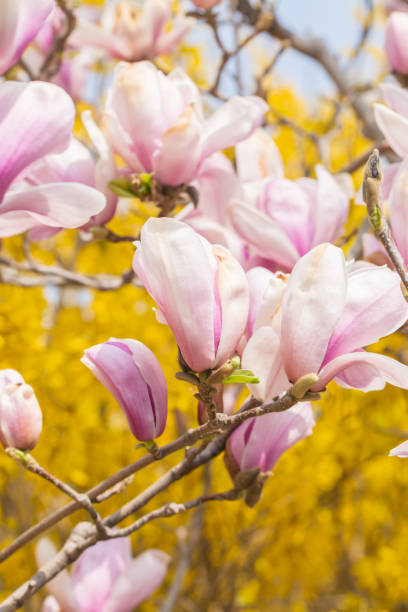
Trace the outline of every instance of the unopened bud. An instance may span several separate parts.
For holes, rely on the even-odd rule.
[[[26,384],[20,374],[13,370],[4,370],[0,372],[0,440],[5,448],[12,447],[24,451],[31,450],[36,444],[41,433],[42,427],[42,413],[32,387]]]

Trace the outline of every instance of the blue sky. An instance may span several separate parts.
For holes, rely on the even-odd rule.
[[[366,8],[366,0],[278,0],[276,4],[277,15],[283,24],[302,36],[317,36],[323,38],[332,52],[341,56],[349,48],[355,45],[359,39],[361,27],[355,16],[356,7],[365,12]],[[316,95],[328,93],[332,90],[332,83],[323,70],[314,62],[293,51],[288,51],[282,58],[277,67],[278,73],[293,78],[301,92]],[[366,54],[362,54],[358,63],[355,68],[360,78],[365,75],[369,75],[373,67],[372,60]],[[383,44],[383,29],[372,32],[369,40],[380,46]],[[344,59],[342,65],[346,67]]]

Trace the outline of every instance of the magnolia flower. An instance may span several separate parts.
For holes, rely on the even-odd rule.
[[[160,318],[168,323],[175,337],[185,361],[193,371],[199,372],[219,366],[232,357],[245,329],[249,306],[248,285],[243,268],[228,251],[212,245],[187,225],[177,220],[166,218],[156,219],[152,218],[142,227],[141,240],[134,257],[133,268],[160,309]]]
[[[141,9],[137,9],[131,2],[125,2],[109,3],[104,12],[100,27],[84,19],[79,18],[77,26],[70,38],[70,43],[75,46],[91,45],[105,50],[114,58],[132,61],[156,57],[160,55],[170,53],[174,50],[181,39],[191,27],[194,22],[193,18],[186,18],[182,13],[172,19],[171,0],[146,0]]]
[[[75,113],[75,109],[71,98],[60,88],[52,84],[39,82],[23,83],[12,81],[0,83],[0,237],[10,236],[30,230],[30,237],[35,239],[37,230],[40,234],[45,227],[54,233],[56,229],[78,227],[85,224],[105,207],[105,199],[103,195],[91,187],[75,183],[55,182],[31,187],[24,179],[24,174],[28,172],[30,165],[48,154],[62,152],[70,142]]]
[[[34,2],[27,2],[27,0],[2,0],[0,4],[0,75],[7,71],[14,64],[15,64],[25,49],[38,33],[54,6],[54,0],[37,0]]]
[[[80,183],[94,188],[103,193],[106,199],[106,204],[102,211],[90,219],[83,227],[86,228],[105,224],[115,215],[118,199],[107,184],[117,176],[117,170],[113,153],[106,141],[103,134],[92,119],[90,111],[85,111],[82,115],[82,120],[99,155],[97,162],[90,151],[76,139],[73,137],[68,147],[61,153],[47,155],[31,165],[24,178],[30,185],[38,185],[57,182]],[[48,235],[53,232],[59,231],[59,227],[52,230],[47,229],[43,231]],[[37,231],[37,236],[41,233]]]
[[[162,434],[166,425],[167,413],[167,387],[165,378],[159,362],[151,351],[143,344],[135,340],[112,338],[106,342],[87,349],[84,356],[81,360],[106,387],[118,402],[126,415],[131,431],[136,438],[143,441],[152,440]]]
[[[131,547],[129,538],[119,538],[100,542],[85,550],[74,565],[71,577],[65,569],[46,586],[50,594],[43,603],[41,612],[130,612],[156,590],[166,575],[169,558],[164,552],[154,549],[147,550],[135,558],[131,558]],[[53,557],[57,551],[49,539],[42,538],[36,548],[37,563],[40,567]]]
[[[275,269],[291,270],[297,260],[314,246],[325,241],[332,241],[337,238],[347,217],[349,205],[347,196],[328,172],[319,165],[316,169],[317,180],[306,178],[293,181],[283,178],[271,178],[258,183],[256,197],[254,204],[241,200],[233,200],[228,207],[232,224],[239,235],[254,251],[272,263]]]
[[[113,85],[108,92],[105,108],[102,115],[102,125],[108,140],[117,154],[121,156],[132,172],[154,173],[156,179],[166,185],[174,186],[191,183],[199,174],[203,162],[214,153],[233,145],[249,135],[261,122],[268,107],[264,101],[254,96],[232,98],[215,112],[210,118],[204,120],[199,90],[181,69],[177,69],[166,76],[148,61],[134,64],[120,63],[115,70]]]
[[[5,448],[12,447],[24,451],[30,450],[35,446],[42,431],[42,413],[34,392],[31,386],[25,383],[24,379],[17,371],[10,369],[0,370],[0,440]]]
[[[404,74],[408,74],[408,45],[407,41],[408,33],[408,13],[404,12],[394,11],[389,17],[387,22],[385,48],[388,62],[393,69],[399,73]]]
[[[312,386],[312,391],[321,391],[332,378],[341,386],[368,391],[382,389],[386,382],[402,388],[408,388],[408,367],[389,357],[366,351],[362,348],[397,330],[408,319],[408,305],[402,295],[398,275],[385,266],[381,268],[367,263],[350,264],[346,266],[342,250],[330,244],[323,244],[314,248],[297,262],[286,285],[281,306],[281,328],[279,334],[271,325],[258,328],[246,346],[242,356],[242,367],[253,370],[261,380],[256,391],[258,397],[265,400],[279,394],[305,374],[316,373],[320,379]]]
[[[280,413],[271,413],[249,419],[233,431],[227,442],[227,453],[235,464],[237,471],[245,472],[258,467],[262,473],[271,471],[282,454],[299,441],[311,435],[315,424],[311,403],[304,402]]]

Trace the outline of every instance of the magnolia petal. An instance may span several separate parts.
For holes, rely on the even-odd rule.
[[[278,395],[289,388],[290,384],[284,371],[280,346],[280,340],[278,335],[270,326],[258,328],[254,333],[246,345],[242,355],[242,368],[250,370],[261,380],[258,384],[249,384],[248,387],[253,395],[258,399],[262,401],[267,401]]]
[[[101,541],[86,550],[75,563],[72,574],[73,592],[75,598],[78,603],[78,609],[82,612],[92,612],[103,609],[109,599],[115,584],[119,577],[127,568],[131,562],[131,547],[129,538],[118,538],[105,541]]]
[[[49,226],[55,228],[76,228],[85,224],[91,216],[101,211],[105,205],[105,198],[101,193],[87,186],[74,183],[52,183],[30,188],[26,190],[10,190],[4,199],[0,209],[0,237],[12,236],[40,226]]]
[[[69,145],[75,114],[75,107],[70,97],[60,88],[50,83],[36,82],[24,83],[8,81],[0,84],[0,200],[11,183],[28,165],[41,157],[50,153],[60,152]]]
[[[408,118],[408,95],[407,91],[403,88],[397,85],[390,83],[383,83],[381,87],[386,103],[390,105],[394,111]],[[405,17],[408,22],[408,13]]]
[[[272,470],[283,453],[301,440],[311,435],[315,424],[311,403],[305,402],[280,413],[270,413],[249,420],[235,430],[230,437],[228,444],[241,470],[246,471],[258,467],[264,472]]]
[[[374,111],[376,122],[389,144],[399,156],[403,158],[408,156],[408,119],[381,104],[374,104]]]
[[[62,570],[54,579],[47,583],[46,589],[52,596],[47,598],[43,605],[42,612],[56,612],[61,609],[65,612],[77,612],[76,604],[72,592],[73,585],[71,579],[67,570]],[[41,538],[38,542],[35,549],[36,564],[40,568],[53,558],[58,552],[52,541],[48,538]],[[47,606],[44,605],[47,601]]]
[[[174,186],[190,183],[195,177],[196,170],[199,163],[201,150],[200,143],[201,123],[192,106],[188,106],[184,112],[178,119],[165,133],[162,137],[162,147],[153,154],[153,171],[158,180],[163,184]]]
[[[408,262],[408,158],[401,163],[397,174],[393,182],[389,200],[389,209],[393,235],[399,249],[405,261]]]
[[[237,200],[233,200],[229,205],[228,210],[232,224],[242,239],[251,245],[255,251],[264,257],[272,260],[287,270],[292,268],[299,257],[299,253],[287,235],[277,222],[264,213],[241,201]]]
[[[249,307],[249,290],[246,276],[244,271],[238,261],[226,250],[220,247],[213,247],[213,251],[218,261],[217,287],[221,311],[221,334],[216,354],[216,359],[215,366],[220,366],[232,356],[244,332],[247,320]]]
[[[250,137],[237,144],[235,148],[235,156],[239,178],[243,181],[248,181],[261,180],[267,178],[284,178],[284,173],[283,162],[278,148],[270,136],[263,129],[257,129]]]
[[[210,118],[205,121],[203,137],[203,148],[202,157],[207,157],[213,153],[224,149],[234,145],[249,136],[262,122],[265,114],[269,107],[265,101],[258,97],[254,96],[241,97],[237,96],[231,98],[216,111]]]
[[[167,554],[160,550],[154,549],[149,549],[133,559],[125,571],[119,577],[114,586],[108,601],[103,609],[103,612],[130,612],[143,601],[149,597],[161,584],[167,572],[167,568],[170,558]]]
[[[405,441],[392,449],[389,453],[389,456],[395,456],[404,458],[408,457],[408,441]]]
[[[317,181],[317,205],[314,214],[315,229],[313,243],[315,245],[325,242],[332,242],[338,237],[339,233],[347,218],[349,210],[349,200],[346,194],[329,172],[328,172],[320,165],[316,167]]]
[[[367,264],[367,266],[348,269],[348,280],[346,300],[343,312],[332,334],[324,360],[324,364],[338,356],[345,353],[350,353],[355,350],[373,343],[397,330],[408,319],[408,305],[401,292],[400,279],[398,274],[388,268]]]
[[[293,269],[285,290],[282,305],[282,314],[281,337],[283,359],[287,377],[293,382],[307,373],[319,371],[332,333],[341,316],[345,303],[347,282],[344,257],[341,249],[327,243],[315,247],[298,261]]]
[[[385,382],[404,389],[408,389],[408,367],[389,357],[375,353],[371,353],[364,351],[356,351],[356,352],[343,355],[337,357],[322,368],[319,374],[319,381],[312,389],[312,391],[318,391],[324,388],[330,380],[345,372],[350,373],[349,384],[352,382],[352,386],[363,391],[369,391],[383,388]],[[353,371],[354,366],[368,366],[372,368],[371,373],[371,378],[367,378],[367,369],[362,370],[363,375],[360,381]]]
[[[18,59],[29,44],[35,37],[43,25],[48,16],[54,8],[54,0],[37,0],[34,2],[28,2],[25,0],[2,0],[0,4],[0,75],[7,71]]]

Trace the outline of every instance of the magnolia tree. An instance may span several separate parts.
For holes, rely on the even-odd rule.
[[[2,283],[27,288],[48,286],[57,292],[67,287],[114,291],[126,285],[144,287],[156,303],[157,324],[168,325],[178,346],[178,364],[172,364],[175,376],[191,390],[191,408],[197,424],[166,444],[160,442],[168,417],[167,381],[155,354],[137,338],[112,338],[93,346],[84,346],[83,363],[118,402],[144,455],[113,475],[106,464],[106,478],[86,491],[76,490],[31,455],[40,435],[49,436],[35,391],[15,368],[0,370],[0,439],[9,457],[72,499],[25,531],[0,552],[2,562],[35,539],[38,570],[0,604],[1,612],[17,610],[42,588],[44,612],[129,612],[157,589],[165,577],[172,554],[148,547],[132,558],[129,536],[155,520],[183,513],[207,503],[237,500],[255,507],[279,457],[298,442],[312,435],[315,422],[313,403],[324,394],[329,383],[366,392],[383,389],[387,383],[408,390],[408,366],[395,358],[364,348],[402,328],[408,320],[408,92],[404,89],[408,73],[408,2],[389,2],[385,49],[393,76],[359,91],[320,40],[299,37],[280,23],[272,3],[193,0],[193,5],[175,8],[168,0],[148,0],[138,7],[129,2],[109,2],[101,12],[63,0],[3,0],[0,9],[0,237],[22,236],[24,260],[3,249],[0,260]],[[320,64],[339,91],[338,105],[349,106],[369,142],[364,152],[335,174],[325,161],[294,180],[285,177],[284,164],[274,140],[264,80],[290,47]],[[134,243],[134,258],[119,275],[105,274],[102,257],[97,274],[83,274],[73,264],[47,265],[31,254],[38,242],[48,245],[65,229],[77,230],[77,249],[85,251],[92,242]],[[205,24],[208,39],[219,52],[211,83],[199,86],[177,63],[179,46]],[[232,485],[174,503],[170,486],[222,454]],[[120,495],[136,472],[184,449],[178,463],[124,504]],[[118,234],[106,225],[131,201],[151,205],[139,235]],[[244,74],[240,61],[256,38],[278,45],[262,73]],[[82,507],[89,519],[76,524],[59,551],[46,534],[52,527]],[[366,204],[368,215],[356,232],[345,232],[351,200]],[[171,588],[162,610],[169,611],[175,607],[183,571]],[[145,505],[168,488],[168,502],[144,514]],[[103,516],[97,505],[110,497],[118,501],[114,512]],[[232,47],[222,26],[227,15],[236,35]],[[408,457],[408,442],[402,442],[389,454]],[[88,94],[94,111],[80,112],[80,100]],[[361,188],[349,176],[365,166]],[[354,55],[360,53],[369,29],[367,25]],[[232,86],[227,77],[231,68],[237,80]]]

